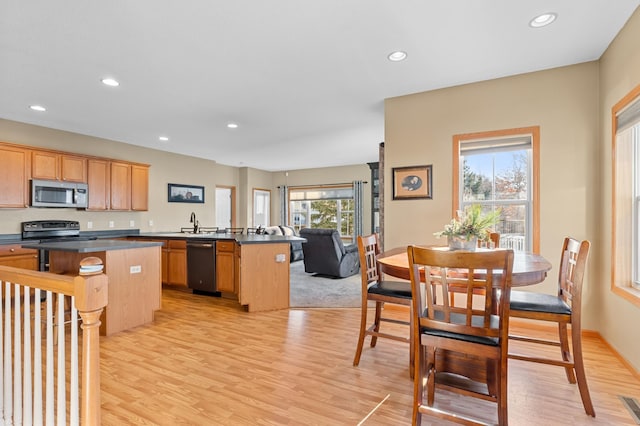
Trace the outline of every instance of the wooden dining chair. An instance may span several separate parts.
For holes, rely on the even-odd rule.
[[[360,360],[366,336],[371,336],[370,347],[375,347],[378,337],[391,339],[403,342],[410,343],[410,330],[403,336],[380,331],[381,322],[387,322],[410,326],[410,321],[404,321],[383,316],[383,305],[389,303],[411,307],[411,284],[406,281],[393,281],[383,280],[377,258],[380,253],[379,242],[377,234],[372,234],[367,236],[357,236],[360,264],[362,293],[360,331],[353,365],[357,366]],[[368,307],[369,301],[375,302],[375,312],[373,321],[368,327]],[[413,366],[413,354],[410,350],[410,367]],[[412,375],[412,369],[409,374]]]
[[[500,233],[495,232],[491,232],[490,231],[488,240],[478,240],[478,248],[499,248],[500,246]]]
[[[572,383],[577,383],[585,411],[589,415],[595,417],[595,411],[589,393],[582,354],[581,331],[581,297],[583,280],[591,244],[588,240],[580,241],[566,236],[563,243],[559,271],[557,295],[544,294],[522,291],[513,291],[511,296],[510,315],[514,317],[558,323],[558,339],[550,340],[526,336],[510,335],[510,339],[531,343],[548,345],[560,347],[560,357],[555,358],[533,354],[509,353],[510,358],[564,367],[568,381]],[[571,346],[568,339],[567,325],[571,325]]]
[[[496,232],[490,232],[488,240],[478,240],[477,245],[478,248],[499,248],[500,234]],[[450,291],[451,303],[453,304],[456,293],[466,293],[466,286],[457,286],[453,284],[450,287]],[[479,289],[475,291],[481,294],[483,290]]]
[[[230,234],[236,234],[240,235],[244,233],[244,228],[240,227],[228,227],[226,228],[225,229],[225,233]]]
[[[462,412],[455,412],[434,406],[436,389],[444,389],[468,397],[474,397],[497,403],[498,425],[508,425],[507,396],[507,371],[509,302],[514,254],[512,250],[470,251],[450,251],[444,248],[432,248],[408,246],[408,255],[412,292],[413,343],[415,354],[413,425],[420,425],[422,414],[430,414],[440,418],[477,425],[481,422]],[[465,287],[466,301],[451,305],[449,294],[451,284]],[[485,300],[482,304],[474,305],[471,299],[478,289]],[[480,361],[476,368],[469,368],[468,364],[475,359]],[[453,365],[456,358],[464,360],[458,365]],[[465,404],[458,398],[455,404]]]

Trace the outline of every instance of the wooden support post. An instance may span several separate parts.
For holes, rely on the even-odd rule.
[[[80,420],[82,425],[101,425],[100,365],[99,329],[101,314],[108,301],[108,277],[101,273],[96,275],[76,277],[74,281],[75,291],[75,303],[82,321],[83,344],[82,353],[81,412]]]

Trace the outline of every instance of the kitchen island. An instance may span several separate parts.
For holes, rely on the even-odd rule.
[[[49,272],[61,274],[78,274],[81,259],[92,256],[100,258],[104,266],[104,273],[109,277],[108,292],[108,304],[101,317],[100,335],[108,335],[152,322],[154,318],[154,312],[161,307],[161,243],[150,241],[138,241],[100,239],[87,241],[67,241],[23,244],[21,247],[49,251]]]

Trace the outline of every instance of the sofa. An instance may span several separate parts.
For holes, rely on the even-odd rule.
[[[308,241],[302,244],[305,268],[305,272],[340,278],[348,277],[359,272],[359,258],[358,247],[354,244],[345,246],[341,240],[339,232],[334,229],[326,229],[320,228],[316,229],[308,228],[300,229],[300,237],[304,238]]]
[[[261,229],[261,233],[268,235],[275,235],[292,236],[299,237],[298,233],[297,233],[293,227],[288,226],[284,225],[278,226],[269,226]],[[303,253],[302,242],[298,241],[290,241],[290,262],[298,261],[303,259]]]

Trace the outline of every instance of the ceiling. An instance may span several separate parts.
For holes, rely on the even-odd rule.
[[[377,160],[378,144],[384,140],[383,100],[387,98],[594,60],[598,59],[637,7],[640,0],[520,0],[452,0],[446,1],[398,0],[252,0],[113,0],[108,2],[27,0],[2,0],[0,7],[0,118],[39,125],[212,160],[227,165],[277,171],[363,163]],[[535,29],[528,26],[529,20],[544,12],[556,12],[559,18],[549,27]],[[387,55],[396,49],[409,53],[405,62],[388,62]],[[117,79],[121,86],[109,88],[100,82],[105,76]],[[36,104],[47,107],[45,112],[32,111],[28,106]],[[226,128],[229,121],[239,124],[237,129]],[[169,141],[159,141],[159,136],[169,136]]]

